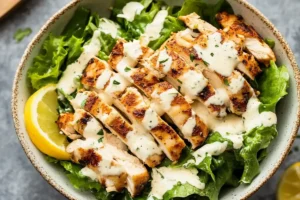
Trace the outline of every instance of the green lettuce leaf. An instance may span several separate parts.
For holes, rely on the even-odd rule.
[[[137,2],[139,2],[144,6],[144,10],[138,15],[135,15],[134,21],[130,22],[126,20],[127,19],[117,17],[117,15],[122,13],[122,9],[129,1],[117,0],[114,5],[112,13],[112,19],[118,22],[121,26],[126,32],[125,39],[130,40],[134,39],[138,39],[142,33],[144,33],[145,29],[147,25],[148,24],[152,22],[155,16],[160,9],[163,2],[159,2],[155,3],[151,0],[142,0]]]
[[[185,29],[185,27],[183,23],[175,17],[170,15],[168,15],[165,20],[163,29],[162,30],[160,34],[160,38],[156,40],[150,42],[148,46],[153,49],[155,50],[159,48],[171,35],[173,32],[177,32]]]
[[[248,133],[244,136],[244,145],[240,151],[239,154],[243,160],[244,166],[244,168],[242,176],[240,181],[243,183],[251,183],[251,182],[256,175],[258,175],[260,170],[259,167],[258,153],[259,151],[267,148],[272,140],[277,136],[277,131],[275,126],[271,126],[273,127],[258,127],[254,129]]]
[[[203,196],[205,196],[209,198],[211,200],[217,200],[221,189],[225,184],[232,182],[235,182],[231,179],[233,179],[234,167],[236,162],[235,157],[232,153],[226,152],[221,155],[218,157],[223,157],[222,159],[226,161],[223,165],[216,170],[214,172],[215,177],[215,181],[211,180],[209,180],[203,192]]]
[[[68,65],[76,61],[76,60],[81,54],[83,50],[82,45],[83,47],[84,40],[82,38],[78,38],[74,36],[70,36],[72,37],[66,41],[65,44],[65,48],[69,49],[68,50],[68,53],[66,65]],[[63,67],[62,70],[64,70]]]
[[[44,42],[42,46],[41,52],[35,57],[33,61],[33,65],[29,69],[27,75],[30,81],[32,87],[36,90],[49,83],[53,83],[57,82],[58,78],[61,73],[61,68],[64,63],[67,56],[68,52],[65,48],[65,41],[63,36],[55,36],[51,34]]]
[[[75,11],[75,12],[73,16],[64,29],[61,35],[63,35],[69,38],[73,36],[80,38],[82,37],[85,31],[85,28],[90,18],[90,12],[88,9],[81,7]]]
[[[182,7],[178,13],[178,16],[181,16],[189,14],[193,12],[196,12],[203,19],[207,21],[213,25],[217,27],[219,27],[219,25],[216,20],[215,17],[216,14],[222,11],[225,11],[229,13],[233,13],[232,7],[230,5],[226,0],[217,0],[213,1],[209,0],[185,0]]]
[[[188,197],[195,194],[203,196],[203,191],[199,189],[188,183],[183,184],[179,183],[178,184],[174,186],[171,190],[167,191],[163,196],[163,199],[166,200],[170,200],[175,198],[180,198],[189,199],[185,197]]]
[[[274,61],[271,61],[269,67],[265,68],[264,69],[261,75],[262,76],[259,76],[257,81],[258,83],[259,88],[258,88],[260,92],[259,99],[262,103],[260,110],[261,111],[267,111],[265,110],[275,111],[275,108],[278,101],[286,95],[287,95],[287,89],[289,85],[289,76],[287,68],[285,66],[277,67],[277,66]]]

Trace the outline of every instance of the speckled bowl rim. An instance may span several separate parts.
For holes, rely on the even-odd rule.
[[[75,199],[72,195],[67,192],[53,179],[49,176],[42,166],[40,166],[38,161],[33,155],[30,148],[25,141],[22,134],[20,130],[20,122],[18,117],[17,108],[18,87],[20,79],[22,75],[22,71],[25,66],[25,64],[34,47],[40,40],[51,24],[54,24],[58,18],[66,12],[67,12],[75,6],[82,0],[74,0],[69,3],[52,16],[43,26],[30,43],[26,49],[22,57],[14,78],[13,86],[12,91],[12,95],[11,106],[14,124],[17,136],[27,156],[33,165],[45,180],[55,188],[59,192],[69,199]],[[297,92],[297,96],[300,100],[300,73],[294,56],[289,46],[281,34],[269,20],[257,9],[245,0],[234,0],[248,9],[257,16],[258,16],[263,23],[268,26],[273,33],[279,41],[285,51],[293,69],[294,74],[294,78],[296,82]],[[270,174],[243,197],[242,199],[247,199],[253,194],[274,175],[280,165],[288,154],[296,137],[299,126],[300,120],[300,104],[298,104],[297,113],[297,118],[294,123],[292,131],[292,139],[289,143],[281,157],[272,170]]]

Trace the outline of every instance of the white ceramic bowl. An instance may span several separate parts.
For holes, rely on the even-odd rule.
[[[250,185],[242,185],[237,188],[227,190],[220,195],[221,199],[246,199],[257,190],[273,175],[288,153],[295,138],[299,126],[300,110],[299,102],[300,96],[300,88],[299,71],[292,52],[287,44],[278,31],[269,20],[256,9],[244,0],[228,0],[236,13],[241,15],[245,18],[246,22],[252,25],[262,36],[275,39],[276,45],[274,50],[278,59],[278,64],[283,64],[287,66],[290,76],[290,80],[289,95],[284,98],[279,104],[277,108],[278,124],[278,136],[272,143],[269,148],[269,155],[265,158],[261,164],[261,172]],[[34,58],[38,53],[43,42],[50,32],[59,34],[70,19],[78,6],[85,6],[105,17],[109,16],[109,8],[112,4],[114,0],[75,0],[64,7],[48,20],[28,46],[22,58],[14,79],[12,98],[12,111],[16,132],[25,152],[32,163],[44,178],[55,188],[64,195],[70,199],[95,199],[90,193],[85,193],[74,189],[62,171],[45,160],[43,156],[30,140],[25,128],[23,112],[25,103],[30,95],[26,82],[26,73]],[[183,0],[167,0],[171,4],[175,4],[180,5]]]

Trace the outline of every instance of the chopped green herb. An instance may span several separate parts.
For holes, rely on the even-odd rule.
[[[138,146],[136,149],[136,151],[139,151],[140,150]]]
[[[167,62],[169,58],[166,59],[158,62],[161,64],[166,62],[166,60]]]
[[[113,84],[115,85],[119,85],[121,83],[115,80],[113,80]]]
[[[210,64],[204,60],[203,59],[203,63],[207,66]]]
[[[127,67],[123,70],[126,72],[128,72],[132,69],[131,68]]]
[[[181,89],[181,86],[178,86],[178,90],[180,93]]]
[[[194,54],[190,54],[190,60],[193,62],[195,59],[195,55]]]
[[[272,39],[266,38],[265,41],[270,47],[271,48],[273,49],[275,46],[275,41]]]
[[[98,135],[103,135],[104,133],[102,128],[97,134]]]
[[[163,180],[164,178],[164,176],[160,173],[162,172],[160,172],[157,170],[156,170],[159,175],[160,175]]]
[[[102,137],[98,139],[98,143],[101,143],[103,141],[103,137]]]
[[[229,82],[228,79],[225,78],[224,80],[224,84],[227,86],[229,86]]]
[[[177,80],[181,85],[182,83],[182,81],[178,79]]]
[[[84,107],[86,103],[86,99],[84,99],[81,104],[81,108],[85,108]]]
[[[31,28],[27,28],[23,29],[18,29],[15,33],[13,38],[18,42],[22,41],[25,37],[31,34],[32,32]]]
[[[214,53],[209,54],[213,57],[214,55]]]
[[[215,45],[216,48],[220,47],[218,46],[220,45]]]

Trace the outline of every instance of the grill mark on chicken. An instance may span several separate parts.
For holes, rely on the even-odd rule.
[[[109,126],[115,130],[115,131],[119,133],[119,135],[125,139],[128,133],[133,130],[131,127],[127,126],[127,125],[121,117],[118,117],[114,118],[114,120],[110,121]]]
[[[212,86],[210,85],[208,85],[197,95],[204,101],[208,100],[211,96],[215,95],[215,92]],[[210,106],[218,107],[219,111],[220,110],[220,106],[212,105],[210,103]]]
[[[100,155],[96,153],[95,152],[93,149],[84,150],[80,148],[81,149],[77,149],[80,151],[81,157],[79,161],[80,164],[85,165],[91,166],[94,167],[98,166],[98,164],[102,159]]]

